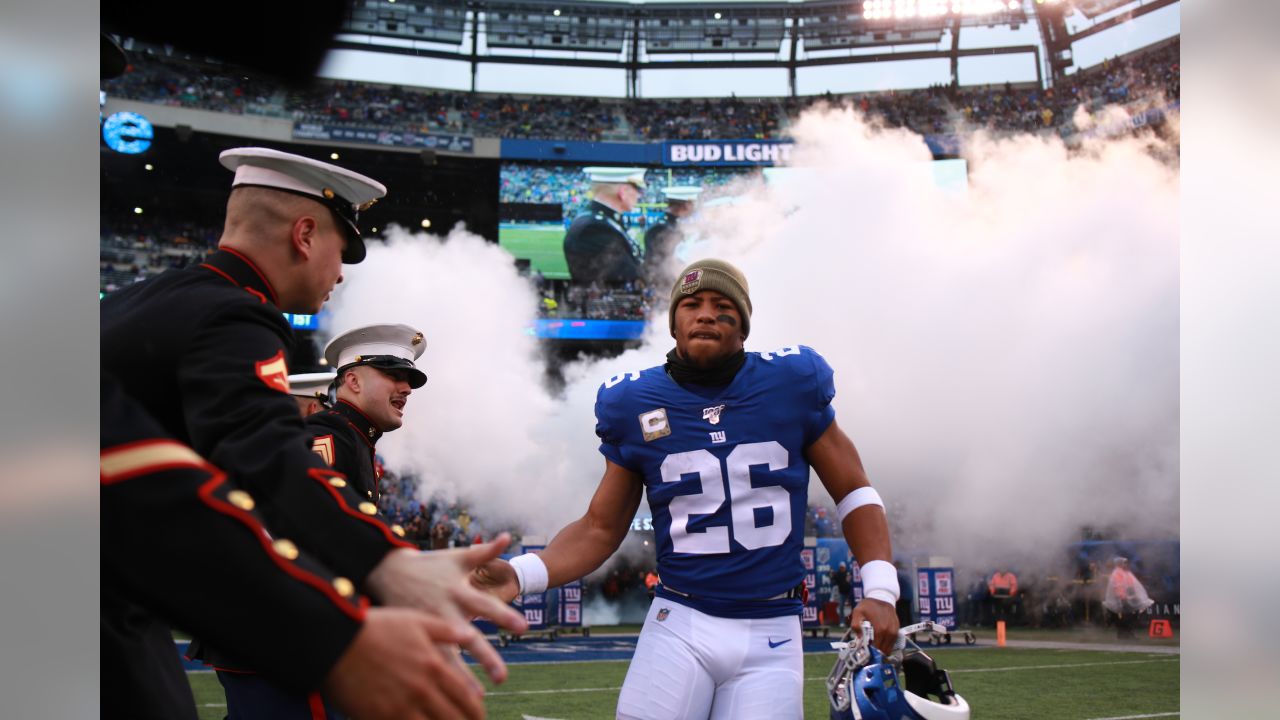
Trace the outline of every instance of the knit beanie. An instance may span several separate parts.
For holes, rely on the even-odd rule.
[[[703,259],[690,264],[679,275],[672,288],[669,312],[669,325],[672,336],[675,335],[675,315],[677,304],[682,297],[704,290],[716,291],[732,301],[736,306],[742,319],[742,332],[744,336],[749,335],[750,319],[752,308],[747,280],[741,271],[730,263],[716,259]]]

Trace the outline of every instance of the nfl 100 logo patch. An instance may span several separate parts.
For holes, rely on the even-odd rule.
[[[661,608],[656,615],[657,621],[662,622],[666,620],[670,612],[668,608]]]
[[[700,269],[695,269],[685,275],[682,280],[682,284],[680,290],[681,294],[691,294],[697,291],[700,285],[700,281],[704,271]]]

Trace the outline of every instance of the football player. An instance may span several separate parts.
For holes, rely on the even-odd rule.
[[[542,552],[486,563],[472,579],[507,600],[577,579],[595,570],[618,548],[645,492],[653,515],[660,579],[617,705],[618,718],[801,718],[803,683],[801,624],[803,567],[801,557],[810,467],[836,501],[844,535],[861,567],[865,596],[851,614],[853,628],[870,621],[877,644],[889,653],[899,627],[894,608],[899,590],[883,503],[869,482],[853,443],[835,422],[833,371],[819,353],[800,344],[771,352],[745,352],[752,309],[746,277],[730,263],[711,259],[694,262],[681,273],[672,288],[669,325],[676,344],[664,365],[612,377],[599,388],[595,411],[606,471],[585,515],[559,532]]]

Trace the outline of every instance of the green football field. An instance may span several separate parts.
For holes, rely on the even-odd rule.
[[[559,224],[551,225],[524,225],[514,226],[503,223],[499,230],[499,245],[508,251],[515,259],[529,259],[531,270],[540,270],[546,279],[569,279],[569,273],[563,252],[564,226]]]
[[[530,270],[539,270],[548,279],[569,279],[570,277],[563,251],[563,242],[566,228],[560,224],[547,224],[543,225],[504,223],[499,228],[499,245],[508,251],[514,258],[530,260]],[[643,243],[642,237],[637,233],[637,240]]]
[[[1112,720],[1179,716],[1179,656],[1152,652],[1120,652],[1092,649],[1082,644],[1078,649],[1035,649],[986,647],[925,649],[951,674],[954,687],[970,704],[974,720]],[[611,717],[627,666],[626,660],[589,662],[511,664],[509,681],[491,690],[486,701],[490,718],[519,720],[525,716],[566,719]],[[806,654],[805,718],[829,717],[824,681],[835,659],[835,652]],[[211,673],[191,673],[190,677],[202,719],[223,718],[225,707],[220,685]]]

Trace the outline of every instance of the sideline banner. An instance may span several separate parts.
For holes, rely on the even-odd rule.
[[[341,127],[310,123],[295,123],[292,133],[293,139],[354,142],[385,146],[429,149],[460,153],[474,153],[474,138],[464,135],[410,132],[374,127]]]

